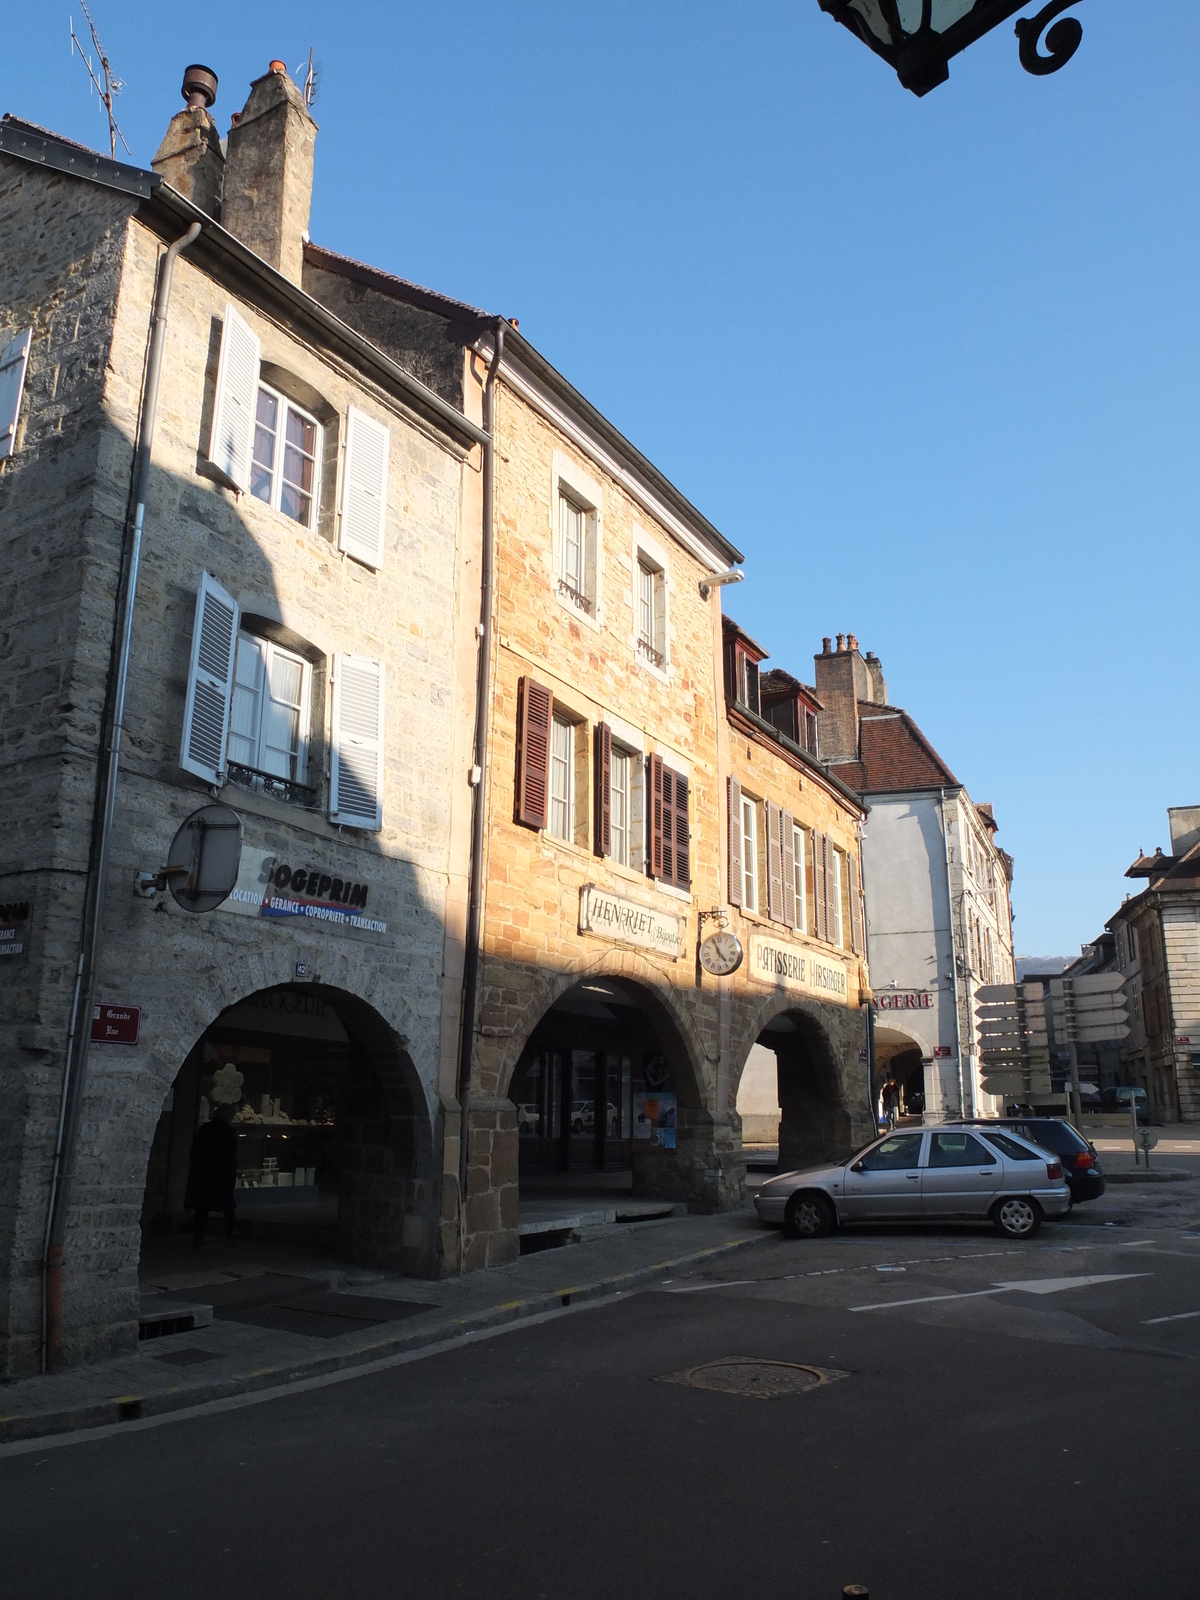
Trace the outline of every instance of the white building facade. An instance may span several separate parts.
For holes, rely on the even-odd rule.
[[[934,1117],[1001,1113],[1004,1103],[983,1089],[975,1008],[979,987],[1014,981],[1011,903],[1012,860],[995,842],[996,824],[990,805],[976,804],[906,712],[890,705],[880,663],[849,635],[827,640],[815,659],[822,759],[867,801],[862,853],[873,1005],[876,1088],[893,1074],[902,1090],[902,1110]]]

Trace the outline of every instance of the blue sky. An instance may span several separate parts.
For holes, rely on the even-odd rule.
[[[1159,0],[1153,28],[1138,28],[1139,0],[1089,0],[1078,7],[1085,41],[1065,71],[1043,80],[1022,72],[1007,24],[954,63],[950,82],[919,101],[811,0],[716,6],[704,0],[603,5],[405,3],[156,5],[140,0],[96,0],[95,19],[125,89],[117,108],[135,160],[147,164],[179,99],[182,66],[197,59],[218,71],[221,128],[273,55],[295,67],[313,47],[322,72],[313,238],[508,316],[747,553],[747,579],[726,605],[781,665],[807,678],[822,635],[851,630],[882,658],[893,700],[910,710],[975,799],[992,801],[1015,866],[1016,947],[1029,954],[1073,953],[1132,887],[1121,875],[1139,846],[1168,845],[1165,807],[1200,802],[1197,737],[1197,223],[1199,7],[1187,0]],[[106,130],[67,42],[71,4],[53,0],[6,18],[0,106],[99,146]]]

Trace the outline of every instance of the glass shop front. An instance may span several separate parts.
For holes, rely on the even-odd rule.
[[[546,1014],[523,1053],[508,1092],[518,1111],[521,1179],[564,1173],[619,1173],[632,1171],[636,1149],[675,1148],[676,1098],[669,1063],[652,1026],[632,996],[615,985],[597,979],[577,985]]]

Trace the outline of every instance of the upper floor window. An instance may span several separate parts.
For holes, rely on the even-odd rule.
[[[574,725],[556,712],[551,719],[548,832],[565,841],[573,841],[575,834]]]
[[[663,588],[664,584],[664,572],[639,552],[637,564],[637,646],[639,654],[656,667],[662,668],[666,663],[665,609]]]
[[[554,452],[550,515],[553,558],[551,570],[559,601],[594,627],[600,624],[600,519],[601,489],[566,454]]]
[[[631,865],[630,855],[632,800],[632,780],[635,756],[613,744],[611,752],[609,791],[610,802],[610,853],[613,860],[624,866]]]
[[[322,430],[318,423],[279,393],[260,384],[258,391],[250,487],[251,494],[307,528],[313,527],[315,510],[318,500]]]
[[[794,867],[795,925],[797,932],[807,933],[807,859],[807,844],[805,830],[798,825],[793,824]]]
[[[758,806],[753,799],[743,796],[741,802],[742,903],[745,910],[756,913],[759,908]]]
[[[571,597],[583,602],[586,609],[590,609],[584,589],[584,555],[586,539],[586,513],[565,494],[559,493],[559,511],[561,550],[560,582],[571,592]]]
[[[828,899],[828,938],[830,943],[841,948],[844,944],[842,899],[843,887],[843,856],[839,850],[833,849],[830,855],[830,879]]]
[[[242,631],[238,638],[228,741],[228,760],[254,774],[279,778],[303,786],[307,774],[312,666],[308,662],[267,639]]]

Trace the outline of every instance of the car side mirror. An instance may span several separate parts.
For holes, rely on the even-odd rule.
[[[860,1173],[866,1170],[864,1162],[860,1160],[853,1163],[850,1170],[857,1173]]]

